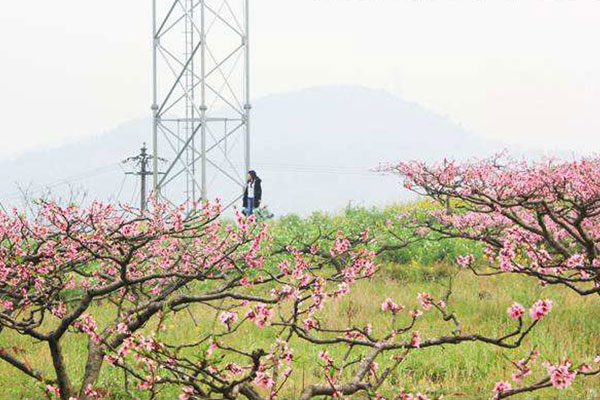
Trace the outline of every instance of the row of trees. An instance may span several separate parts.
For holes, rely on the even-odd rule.
[[[421,240],[462,238],[484,243],[493,273],[513,273],[534,276],[544,284],[563,285],[582,295],[600,294],[598,247],[600,236],[600,160],[565,163],[524,164],[497,158],[463,165],[451,162],[430,166],[420,163],[403,163],[387,168],[403,177],[406,186],[442,204],[423,219],[405,215],[383,230],[335,231],[292,238],[285,242],[276,237],[267,225],[239,215],[232,222],[220,218],[220,204],[203,204],[192,214],[156,201],[141,217],[137,210],[96,203],[84,208],[41,202],[35,216],[27,218],[17,212],[0,214],[0,336],[10,331],[29,337],[33,346],[45,346],[52,360],[53,374],[47,375],[18,351],[0,347],[0,358],[45,387],[46,394],[64,399],[105,399],[107,391],[97,385],[103,367],[122,370],[124,389],[132,397],[157,398],[166,387],[177,387],[180,400],[211,399],[238,399],[261,400],[285,398],[294,368],[294,347],[304,342],[319,349],[313,364],[322,366],[322,382],[304,386],[296,398],[340,398],[361,392],[373,399],[427,399],[422,393],[407,393],[399,387],[384,396],[382,388],[409,354],[431,347],[479,342],[501,348],[517,348],[553,306],[550,300],[541,299],[533,305],[507,304],[507,319],[514,319],[513,328],[499,336],[478,332],[465,332],[456,312],[451,308],[451,286],[441,299],[420,292],[416,310],[397,303],[392,292],[383,304],[373,305],[390,318],[385,326],[360,326],[330,322],[323,316],[361,280],[369,279],[378,273],[377,256]],[[497,381],[493,391],[497,399],[550,386],[565,388],[577,377],[599,374],[598,358],[577,365],[565,360],[544,364],[548,372],[532,385],[517,385],[529,373],[540,354],[533,353],[526,359],[515,362],[514,382]],[[85,370],[76,377],[63,353],[72,344],[72,334],[88,336]],[[171,331],[180,329],[167,321],[201,316],[199,335],[189,342]],[[434,314],[448,326],[446,334],[436,337],[421,337],[424,313]],[[244,338],[259,330],[268,332],[269,346],[255,346]],[[458,258],[459,264],[479,275],[484,275],[468,253]]]

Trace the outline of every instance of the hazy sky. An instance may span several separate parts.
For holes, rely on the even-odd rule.
[[[320,85],[349,84],[385,89],[446,116],[479,134],[514,142],[589,151],[600,151],[600,53],[597,46],[600,33],[600,1],[522,0],[518,1],[446,0],[252,0],[252,87],[254,96]],[[0,111],[3,138],[0,157],[99,133],[127,120],[150,115],[150,0],[30,0],[0,2]]]

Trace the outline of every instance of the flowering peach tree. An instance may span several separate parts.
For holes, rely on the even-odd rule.
[[[533,305],[528,318],[522,305],[513,305],[507,317],[515,320],[512,330],[498,337],[464,331],[450,301],[451,285],[442,299],[420,292],[416,309],[395,302],[393,293],[384,301],[373,301],[372,305],[388,316],[390,322],[384,326],[359,325],[348,322],[327,323],[326,310],[348,294],[357,281],[369,279],[378,271],[374,258],[379,252],[404,246],[414,239],[394,236],[392,241],[381,241],[366,231],[351,235],[339,230],[283,244],[273,239],[269,226],[238,214],[232,222],[219,218],[220,204],[204,203],[191,213],[156,202],[145,212],[93,202],[89,207],[60,206],[52,202],[41,202],[37,214],[28,218],[16,212],[0,214],[0,344],[7,335],[27,336],[32,347],[45,347],[53,368],[46,368],[44,360],[31,361],[30,348],[0,347],[0,359],[40,384],[48,397],[65,400],[109,398],[111,389],[99,385],[102,368],[123,374],[122,389],[132,398],[160,398],[165,389],[176,390],[180,400],[213,399],[272,400],[289,396],[291,389],[286,384],[294,370],[295,344],[306,343],[318,350],[312,364],[322,367],[322,381],[305,385],[293,397],[305,400],[313,398],[339,398],[361,392],[373,399],[426,399],[425,394],[405,392],[396,382],[383,390],[384,382],[394,379],[394,371],[412,352],[436,346],[481,342],[504,348],[516,348],[537,323],[550,311],[551,303],[543,300]],[[424,337],[419,333],[424,323],[422,313],[433,313],[448,325],[448,334],[436,337]],[[79,373],[65,353],[74,346],[77,338],[86,338],[87,346],[82,355],[86,367]],[[254,339],[260,336],[269,338],[266,344]],[[558,375],[565,365],[556,365]]]
[[[448,161],[432,165],[415,161],[389,166],[385,169],[402,177],[407,188],[440,204],[427,219],[409,222],[425,236],[466,239],[482,243],[491,273],[477,268],[474,254],[465,254],[457,258],[458,264],[473,271],[476,275],[509,274],[527,275],[538,279],[541,285],[561,285],[583,296],[600,295],[600,158],[589,158],[568,162],[549,160],[533,162],[515,161],[502,154],[488,159],[463,163]],[[600,375],[599,356],[577,365],[568,360],[543,364],[545,375],[537,383],[525,384],[522,378],[532,373],[531,365],[535,363],[539,355],[533,354],[527,359],[514,362],[516,370],[512,385],[509,381],[498,382],[494,388],[497,399],[552,386],[561,389],[569,387],[577,376]],[[530,317],[535,320],[547,314],[553,306],[551,300],[539,300],[529,311]],[[522,317],[526,312],[523,306],[514,303],[507,312],[513,318]]]

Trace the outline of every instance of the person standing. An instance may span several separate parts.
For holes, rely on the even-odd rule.
[[[254,170],[250,170],[248,173],[247,181],[243,197],[243,213],[246,215],[252,215],[254,210],[259,207],[262,195],[261,179],[259,178]]]

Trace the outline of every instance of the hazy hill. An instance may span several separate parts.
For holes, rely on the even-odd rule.
[[[485,142],[443,117],[384,91],[355,87],[321,87],[273,95],[257,99],[253,105],[253,167],[262,176],[266,201],[276,213],[298,212],[305,213],[315,209],[334,210],[350,203],[368,205],[381,204],[407,197],[394,178],[381,176],[368,171],[382,162],[403,159],[439,159],[443,157],[470,157],[500,150],[499,146]],[[39,194],[43,188],[50,187],[56,196],[65,196],[68,181],[74,188],[85,188],[89,197],[107,200],[137,201],[134,195],[137,181],[132,177],[124,178],[124,170],[117,164],[123,159],[137,152],[143,141],[150,142],[150,119],[126,122],[115,129],[78,142],[47,150],[38,150],[9,161],[0,162],[0,199],[6,206],[18,200],[15,181]]]

